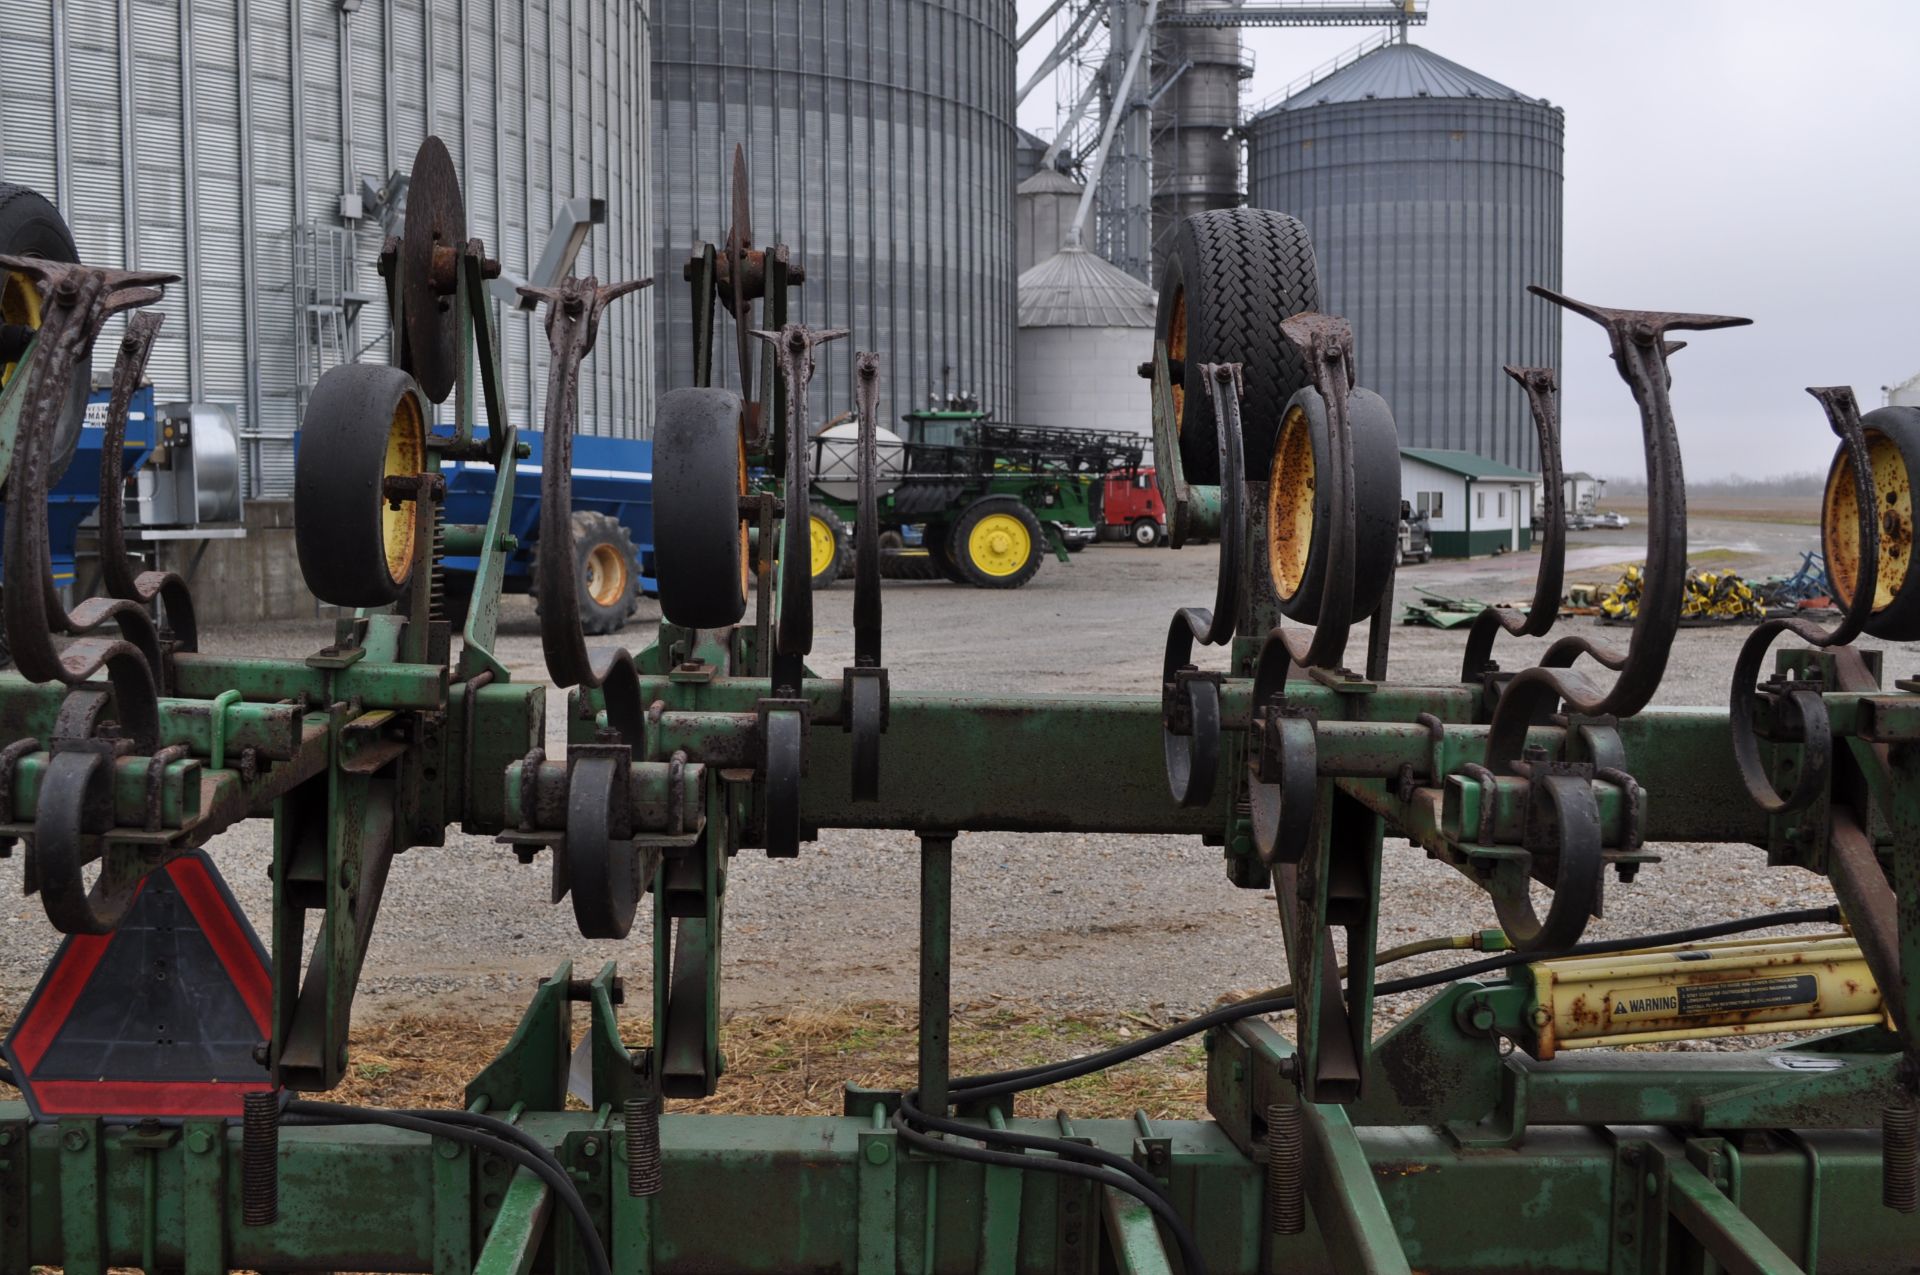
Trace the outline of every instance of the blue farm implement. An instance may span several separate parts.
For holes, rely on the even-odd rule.
[[[652,444],[647,441],[581,436],[573,441],[571,520],[581,622],[589,634],[610,633],[622,628],[642,593],[656,593],[653,563]],[[447,609],[456,620],[465,616],[496,476],[495,468],[479,461],[444,461],[447,550],[445,584]],[[536,564],[542,503],[543,435],[524,429],[517,434],[526,452],[516,471],[506,532],[513,540],[506,559],[503,592],[533,594],[540,605],[540,586]]]

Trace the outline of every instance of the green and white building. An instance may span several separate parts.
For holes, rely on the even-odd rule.
[[[1533,512],[1540,476],[1466,450],[1401,448],[1402,496],[1414,511],[1427,513],[1434,555],[1458,558],[1529,549],[1531,545]]]

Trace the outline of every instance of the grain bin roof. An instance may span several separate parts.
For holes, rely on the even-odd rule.
[[[1057,193],[1079,195],[1084,189],[1083,185],[1066,174],[1049,167],[1043,167],[1021,182],[1016,189],[1017,194]]]
[[[1434,98],[1449,99],[1481,99],[1524,102],[1539,101],[1417,45],[1391,43],[1365,55],[1345,67],[1295,93],[1272,109],[1286,111],[1328,104],[1380,99]]]
[[[1054,327],[1151,328],[1155,322],[1157,300],[1154,290],[1097,255],[1077,246],[1069,246],[1023,273],[1018,280],[1018,323],[1021,328]]]

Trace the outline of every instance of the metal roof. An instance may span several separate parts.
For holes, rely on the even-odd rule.
[[[1464,450],[1403,447],[1400,452],[1403,458],[1411,459],[1473,479],[1505,479],[1539,481],[1537,474]]]
[[[1065,194],[1080,195],[1084,189],[1083,184],[1064,173],[1048,166],[1037,170],[1016,187],[1016,194]]]
[[[1535,103],[1541,102],[1415,44],[1392,43],[1371,52],[1280,102],[1273,110],[1288,111],[1329,104],[1375,100],[1419,98],[1500,100]]]
[[[1070,245],[1021,274],[1018,281],[1018,325],[1022,328],[1050,327],[1153,328],[1158,304],[1155,290],[1083,247]]]

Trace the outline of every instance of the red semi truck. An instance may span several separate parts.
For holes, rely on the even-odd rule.
[[[1165,543],[1167,534],[1165,510],[1155,480],[1155,470],[1149,466],[1112,471],[1100,486],[1096,517],[1100,538],[1104,540],[1129,540],[1142,547],[1152,547]]]

